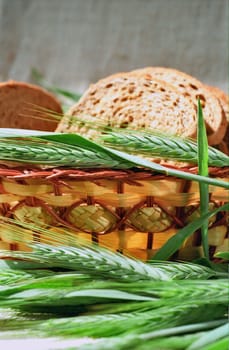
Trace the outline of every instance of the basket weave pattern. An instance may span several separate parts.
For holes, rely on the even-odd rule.
[[[197,183],[151,173],[146,171],[93,170],[53,169],[45,170],[1,167],[0,172],[0,211],[1,215],[19,220],[49,227],[49,225],[57,227],[66,226],[78,236],[89,238],[96,242],[110,247],[121,252],[131,254],[140,258],[147,259],[181,228],[198,215],[199,196]],[[211,255],[227,241],[226,217],[225,213],[220,213],[209,222],[209,242]],[[179,253],[182,258],[188,257],[188,251],[195,249],[197,257],[201,253],[199,232],[196,232],[184,245]],[[226,202],[228,198],[228,192],[224,189],[213,187],[209,189],[211,194],[210,205],[212,209]],[[0,236],[0,249],[24,249],[23,245],[16,243],[2,225]],[[229,169],[211,169],[213,176],[225,178]],[[196,172],[196,168],[185,170]],[[41,242],[44,237],[38,237]],[[29,239],[33,240],[32,234]],[[216,228],[218,232],[215,236]]]

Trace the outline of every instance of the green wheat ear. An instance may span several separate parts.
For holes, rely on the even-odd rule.
[[[23,163],[53,166],[63,166],[79,168],[113,168],[120,169],[141,168],[171,176],[188,180],[201,182],[225,188],[229,188],[229,184],[225,181],[195,174],[167,167],[140,157],[110,148],[108,148],[84,138],[76,134],[69,134],[51,133],[35,131],[21,130],[0,129],[0,159],[8,161],[19,161]]]
[[[43,264],[47,267],[54,267],[65,268],[98,277],[105,277],[114,280],[119,280],[128,282],[142,280],[160,280],[183,279],[205,279],[218,276],[218,273],[213,270],[203,266],[189,263],[183,264],[172,262],[159,262],[148,263],[116,253],[105,248],[84,240],[76,238],[74,234],[65,229],[58,230],[58,233],[35,225],[19,222],[11,219],[3,218],[5,225],[5,229],[9,229],[14,241],[18,243],[23,243],[28,245],[34,250],[30,253],[18,252],[1,252],[0,257],[12,257],[16,259],[25,259],[32,262]],[[31,230],[36,234],[41,235],[46,244],[41,244],[37,243],[31,244],[25,240],[27,230]],[[53,241],[60,246],[55,247],[48,244]],[[179,246],[172,247],[177,250]]]
[[[120,132],[108,132],[105,134],[100,136],[100,141],[106,145],[123,151],[146,156],[151,157],[169,159],[176,161],[189,162],[197,165],[198,157],[198,146],[194,141],[182,139],[183,138],[174,137],[163,135],[156,133],[131,132],[131,133],[122,131]],[[209,147],[209,160],[208,162],[209,166],[222,167],[229,166],[229,158],[227,155],[212,147]]]
[[[208,142],[205,123],[202,109],[200,100],[198,97],[197,112],[197,117],[198,123],[197,134],[198,156],[198,174],[204,176],[208,176]],[[207,214],[209,209],[209,188],[207,184],[199,183],[200,203],[200,214],[203,215]],[[209,260],[209,256],[208,233],[208,219],[206,219],[201,226],[201,231],[202,245],[205,257]]]
[[[198,145],[194,140],[181,138],[183,137],[166,134],[160,131],[151,131],[143,129],[134,130],[132,129],[123,129],[111,126],[107,126],[105,121],[96,121],[96,123],[88,120],[83,120],[75,116],[74,117],[66,115],[63,117],[73,125],[77,125],[79,130],[83,126],[90,130],[94,130],[95,134],[93,137],[97,142],[104,145],[127,153],[145,156],[155,158],[159,158],[170,159],[176,161],[187,162],[197,164],[198,162]],[[208,166],[223,167],[229,166],[229,156],[228,156],[214,147],[208,147],[208,158],[209,156]]]

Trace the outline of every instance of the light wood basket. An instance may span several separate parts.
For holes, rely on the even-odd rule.
[[[0,215],[7,217],[14,218],[18,220],[41,225],[47,228],[51,226],[56,227],[58,233],[58,227],[68,227],[75,235],[86,238],[117,251],[145,260],[152,257],[161,246],[182,227],[199,215],[199,192],[197,183],[153,173],[148,171],[98,170],[52,169],[42,170],[38,169],[12,168],[1,166],[0,171]],[[211,259],[215,252],[225,250],[228,245],[227,219],[225,212],[221,212],[209,221],[209,239],[210,253]],[[183,245],[174,257],[179,259],[186,260],[197,258],[202,256],[200,232],[196,231]],[[8,231],[4,229],[4,223],[0,223],[0,249],[25,250],[25,245],[16,243]],[[228,201],[228,194],[226,190],[218,187],[210,186],[210,205],[211,209],[219,206]],[[226,180],[229,169],[209,168],[210,176]],[[181,170],[196,173],[198,169],[194,167]],[[45,237],[39,235],[39,241],[43,242]],[[33,241],[32,233],[29,239]]]

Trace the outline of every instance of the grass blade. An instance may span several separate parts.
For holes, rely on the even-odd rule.
[[[211,344],[208,345],[201,349],[202,350],[228,350],[229,341],[228,340],[228,336],[225,336],[227,337],[221,339],[217,341],[215,341]]]
[[[27,237],[26,232],[29,231],[42,236],[46,245],[36,244],[32,245],[33,252],[28,254],[25,253],[24,258],[37,263],[41,262],[47,267],[52,267],[59,263],[59,267],[71,269],[81,269],[81,272],[86,273],[92,272],[93,276],[106,276],[113,279],[129,280],[143,279],[164,279],[168,280],[175,279],[207,279],[211,277],[217,277],[217,272],[207,267],[189,263],[182,264],[173,262],[160,262],[144,263],[140,261],[111,251],[100,246],[96,245],[89,241],[79,239],[67,229],[63,229],[57,233],[48,229],[30,224],[19,222],[15,220],[6,218],[2,218],[5,224],[5,232],[9,231],[11,236],[11,240],[20,243],[29,244],[24,237]],[[22,257],[23,252],[8,252],[2,251],[1,256],[13,255],[16,259],[17,253]],[[53,247],[47,244],[53,244],[54,241],[56,245],[62,245],[62,247]],[[118,272],[122,269],[121,273]]]
[[[187,350],[195,350],[202,349],[207,345],[211,344],[211,343],[216,341],[222,338],[227,337],[228,337],[229,333],[229,324],[227,323],[205,334],[196,341],[190,346],[189,346]]]
[[[0,270],[0,285],[13,285],[24,282],[33,281],[42,277],[44,277],[49,276],[49,277],[54,275],[54,272],[49,270],[36,270],[32,271],[16,270],[8,268],[9,269],[6,269]]]
[[[127,257],[117,253],[117,254],[97,246],[88,246],[80,244],[76,247],[55,247],[43,244],[33,244],[29,245],[35,250],[31,253],[15,252],[1,252],[0,256],[5,257],[11,257],[28,260],[34,262],[38,262],[46,264],[49,264],[54,267],[65,268],[92,274],[118,280],[122,280],[127,281],[143,279],[167,280],[170,279],[170,275],[159,268],[154,267],[148,264]]]
[[[158,172],[166,175],[184,179],[194,181],[202,182],[211,185],[213,185],[229,189],[229,184],[225,181],[220,180],[211,178],[209,177],[197,175],[189,173],[183,171],[170,168],[161,165],[142,158],[112,149],[105,148],[111,153],[121,157],[121,158],[126,160],[130,162],[133,165],[138,166]]]
[[[184,262],[181,263],[179,262],[163,261],[158,261],[152,260],[147,262],[153,264],[153,266],[161,267],[163,270],[171,273],[171,278],[174,280],[181,280],[190,279],[194,280],[202,279],[200,280],[207,279],[213,277],[227,278],[227,273],[219,272],[214,271],[213,269],[202,265],[203,266],[192,263]]]
[[[197,114],[198,126],[197,130],[198,158],[198,174],[202,176],[208,176],[208,143],[205,124],[201,104],[198,98],[198,107]],[[199,181],[200,203],[200,217],[208,213],[209,199],[209,191],[208,184]],[[208,233],[208,218],[202,222],[201,229],[202,244],[205,258],[209,260],[209,256]]]
[[[203,330],[214,328],[220,326],[224,327],[225,325],[225,318],[224,320],[210,321],[209,322],[197,323],[189,325],[182,326],[164,329],[162,330],[155,331],[145,334],[140,335],[140,338],[146,340],[164,336],[168,336],[182,334],[200,331]],[[209,336],[207,335],[211,332],[207,332],[207,334],[203,337]],[[191,346],[190,349],[191,350]]]
[[[45,131],[39,131],[27,129],[8,128],[0,128],[0,138],[5,138],[9,137],[10,138],[19,137],[19,138],[23,137],[32,136],[36,137],[55,134],[56,133]]]
[[[67,145],[70,145],[69,152],[72,157],[73,148],[79,152],[81,151],[81,156],[79,155],[81,163],[81,166],[87,167],[92,165],[92,160],[95,168],[105,166],[112,168],[130,168],[137,167],[144,168],[170,176],[181,178],[188,180],[196,181],[229,189],[229,184],[228,182],[212,178],[206,176],[202,176],[174,169],[172,169],[136,156],[132,155],[112,149],[104,147],[75,134],[59,134],[53,133],[52,135],[48,135],[41,132],[34,132],[34,136],[41,138],[41,139],[63,144],[65,151],[67,151]],[[71,163],[62,161],[62,165],[68,166],[73,165],[72,163],[76,156],[69,158],[71,159]],[[88,159],[84,158],[84,154],[82,154],[82,150],[88,153]],[[34,155],[29,154],[27,161],[32,160]],[[7,151],[4,160],[11,160],[9,155],[7,159]],[[20,159],[20,155],[19,153],[16,160]],[[12,137],[15,137],[15,133],[12,133]],[[97,157],[97,161],[93,158]],[[7,136],[9,138],[9,131]]]
[[[141,334],[163,329],[168,328],[195,323],[197,322],[207,322],[212,315],[212,320],[222,319],[223,312],[225,312],[226,308],[219,305],[203,305],[198,307],[189,305],[182,306],[173,304],[154,309],[152,304],[150,309],[150,301],[149,304],[149,310],[142,312],[132,312],[116,314],[88,315],[69,318],[54,319],[42,322],[39,327],[40,332],[47,336],[51,335],[60,336],[69,336],[77,337],[88,336],[97,338],[100,337],[107,337],[119,335],[136,334]],[[206,307],[206,306],[210,309],[205,312]]]
[[[160,134],[140,131],[122,130],[116,131],[106,131],[98,138],[105,146],[117,149],[118,150],[133,154],[142,155],[149,157],[155,157],[159,158],[172,159],[176,161],[180,161],[189,162],[194,164],[198,164],[198,148],[197,143],[192,140],[187,140],[180,137],[169,136]],[[211,166],[222,167],[229,166],[229,156],[212,147],[208,147],[208,165]]]
[[[80,136],[75,134],[58,134],[53,135],[49,135],[41,136],[43,139],[65,143],[70,145],[74,145],[78,143],[83,147],[91,149],[91,148],[99,152],[103,151],[107,151],[109,155],[113,155],[117,159],[126,160],[126,166],[132,166],[142,167],[148,169],[171,176],[173,176],[184,179],[189,180],[197,181],[218,186],[228,188],[229,190],[229,185],[227,182],[203,176],[193,174],[174,169],[171,169],[151,161],[132,155],[112,149],[99,145]]]
[[[48,142],[38,138],[28,138],[26,140],[12,140],[8,138],[4,139],[0,139],[0,159],[7,161],[16,161],[20,160],[20,162],[28,164],[35,164],[52,167],[59,166],[66,166],[76,168],[128,168],[127,162],[118,159],[113,156],[109,156],[108,152],[100,150],[100,152],[84,147],[84,148],[79,145],[70,146],[54,141],[50,141]]]
[[[156,260],[166,260],[174,254],[181,246],[185,240],[186,239],[193,234],[196,230],[200,228],[204,221],[210,218],[216,214],[221,211],[228,211],[229,209],[229,205],[228,203],[212,211],[207,213],[196,220],[190,223],[186,226],[178,231],[177,234],[170,238],[156,253],[153,258]]]
[[[0,291],[0,298],[4,299],[17,293],[29,290],[59,290],[61,294],[64,294],[63,298],[68,298],[73,296],[72,292],[78,292],[79,291],[83,293],[95,293],[92,291],[119,291],[133,294],[140,298],[135,300],[143,300],[139,297],[150,297],[144,300],[160,300],[160,305],[165,304],[165,305],[170,301],[175,299],[176,303],[181,302],[185,299],[187,300],[186,304],[195,302],[196,303],[203,303],[202,299],[205,294],[207,301],[204,303],[211,303],[217,295],[217,303],[222,303],[227,301],[227,279],[211,280],[197,280],[161,281],[153,281],[149,280],[145,281],[128,282],[128,283],[109,280],[93,280],[92,277],[83,275],[78,273],[58,273],[60,274],[34,278],[31,277],[14,285],[3,285]],[[112,307],[113,311],[117,308],[116,307]],[[115,299],[117,296],[115,293]]]
[[[221,258],[225,260],[229,260],[229,252],[219,252],[215,254],[214,257],[219,258]]]

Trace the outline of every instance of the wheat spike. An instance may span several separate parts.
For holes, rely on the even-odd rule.
[[[35,244],[29,245],[34,249],[34,253],[10,252],[4,252],[0,255],[22,258],[53,266],[71,269],[87,273],[91,273],[94,275],[98,275],[120,280],[128,281],[142,279],[169,280],[170,276],[161,270],[137,260],[131,259],[122,255],[113,253],[100,247],[94,246],[85,246],[81,245],[72,247],[66,247],[64,246],[56,247],[44,244],[40,244]]]
[[[205,279],[218,276],[215,271],[206,267],[189,263],[183,264],[169,262],[161,263],[147,263],[116,253],[85,240],[79,239],[67,229],[62,229],[57,233],[41,227],[4,218],[5,226],[13,236],[14,242],[28,243],[24,238],[28,229],[45,238],[44,242],[48,244],[32,244],[33,253],[11,252],[2,252],[0,256],[4,256],[8,255],[16,257],[24,257],[37,262],[48,263],[50,267],[52,265],[71,269],[75,269],[83,273],[90,273],[108,277],[114,279],[119,279],[128,281],[142,279],[148,280],[153,279],[157,280],[180,279]],[[56,247],[49,245],[52,241],[62,246]],[[69,242],[70,247],[65,244]]]
[[[54,166],[71,166],[75,168],[117,168],[128,168],[127,162],[123,162],[120,160],[115,160],[114,157],[110,157],[106,152],[98,152],[75,146],[60,145],[56,142],[42,142],[37,140],[35,141],[27,140],[26,142],[7,139],[0,139],[0,159],[8,161],[19,161],[24,163]]]
[[[99,138],[107,145],[123,151],[141,155],[146,155],[152,157],[171,159],[179,161],[191,162],[192,163],[197,164],[197,144],[193,141],[171,136],[140,132],[128,132],[124,131],[116,132],[107,132]],[[229,158],[227,155],[212,147],[209,147],[209,166],[222,167],[229,166]]]
[[[223,314],[226,310],[226,306],[215,303],[211,306],[204,303],[201,305],[195,305],[194,301],[192,306],[191,303],[186,305],[168,305],[154,309],[151,303],[151,310],[140,312],[132,312],[116,314],[93,315],[59,319],[52,319],[37,326],[40,332],[46,335],[72,336],[77,337],[85,336],[100,337],[106,336],[105,337],[129,334],[140,334],[159,330],[165,328],[188,324],[198,321],[199,322],[209,321],[209,316],[212,320],[223,319]]]

